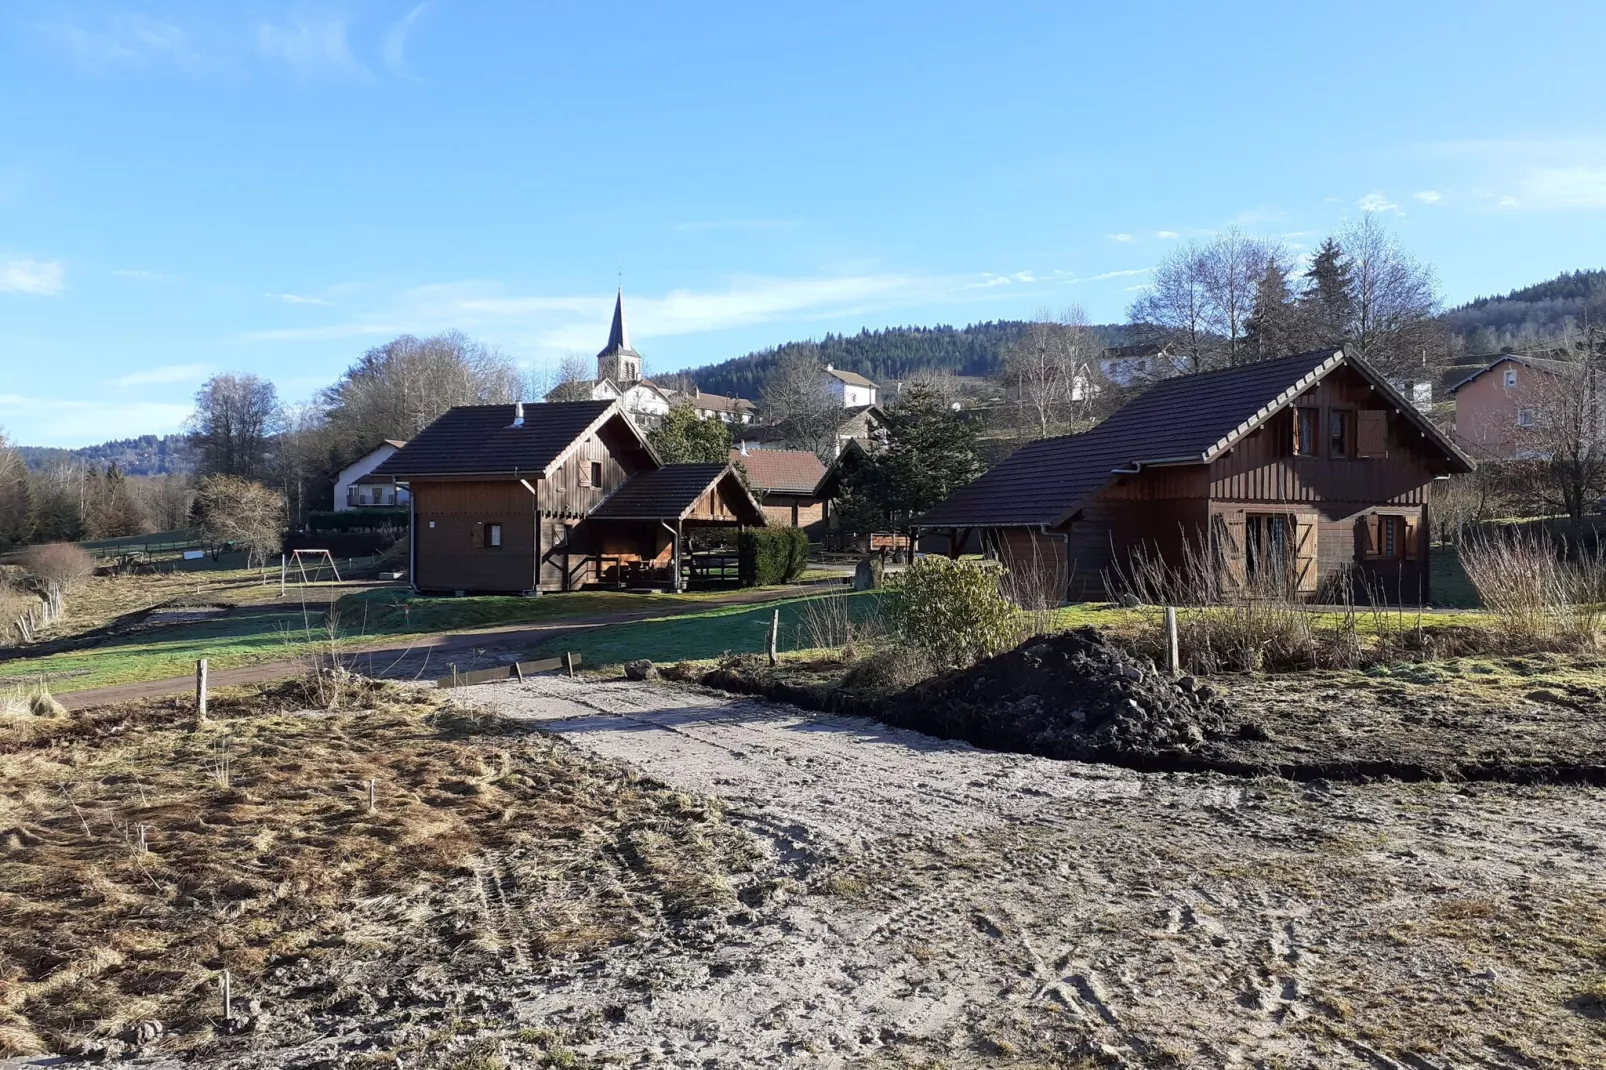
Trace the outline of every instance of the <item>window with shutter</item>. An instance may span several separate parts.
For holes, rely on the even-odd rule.
[[[481,522],[476,522],[472,525],[471,534],[471,544],[472,548],[483,548],[485,544],[485,525]]]
[[[1357,416],[1357,456],[1364,458],[1387,458],[1387,412],[1383,410],[1361,410]]]
[[[1301,407],[1296,409],[1294,451],[1297,456],[1318,456],[1319,417],[1320,410],[1312,407]]]
[[[1404,532],[1403,537],[1403,553],[1404,559],[1410,561],[1418,559],[1419,550],[1420,528],[1417,518],[1409,517],[1403,519]]]

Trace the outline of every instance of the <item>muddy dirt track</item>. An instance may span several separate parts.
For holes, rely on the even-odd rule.
[[[411,991],[407,1005],[317,1019],[322,1040],[215,1060],[222,1066],[469,1066],[464,1053],[497,1054],[506,1066],[548,1065],[518,1037],[560,1035],[575,1066],[1411,1068],[1600,1068],[1606,1059],[1606,791],[1586,785],[1293,782],[1273,777],[1149,773],[975,749],[866,721],[684,688],[546,678],[462,690],[460,698],[502,712],[671,786],[724,799],[728,819],[752,835],[757,863],[731,877],[735,907],[713,916],[648,926],[643,939],[587,957],[530,955],[520,922],[547,878],[514,859],[488,859],[462,893],[483,903],[479,948],[500,949],[502,966],[463,977],[449,948],[394,947],[394,977],[369,979],[381,991]]]

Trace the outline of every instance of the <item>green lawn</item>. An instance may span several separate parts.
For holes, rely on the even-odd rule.
[[[717,658],[725,653],[764,652],[774,611],[781,610],[779,650],[807,649],[820,646],[818,627],[810,627],[809,618],[818,614],[818,604],[831,597],[843,599],[854,620],[861,623],[877,613],[880,592],[847,593],[831,596],[814,596],[767,603],[760,606],[735,606],[611,626],[566,635],[544,643],[542,652],[551,657],[564,650],[579,653],[586,667],[611,666],[642,657],[660,663]]]
[[[0,680],[46,677],[53,692],[65,692],[183,675],[193,671],[195,661],[205,656],[214,670],[306,655],[327,646],[330,640],[321,611],[243,606],[222,618],[127,635],[87,649],[0,663]],[[667,610],[704,601],[710,595],[640,595],[617,592],[579,592],[534,598],[507,597],[419,598],[403,590],[387,589],[349,594],[338,601],[336,643],[346,648],[378,639],[522,623],[532,624],[621,613]]]
[[[1461,563],[1458,549],[1454,546],[1440,545],[1430,548],[1430,581],[1431,601],[1436,605],[1457,608],[1477,608],[1482,605],[1477,592]]]

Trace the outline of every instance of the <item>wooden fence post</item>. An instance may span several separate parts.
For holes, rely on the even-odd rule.
[[[1164,622],[1166,634],[1166,644],[1167,666],[1169,674],[1174,677],[1178,675],[1180,670],[1180,658],[1177,617],[1175,607],[1164,607]]]
[[[368,790],[368,811],[371,813],[376,810],[376,778],[368,778],[367,786]]]
[[[571,652],[565,651],[562,656],[562,662],[567,676],[572,678],[575,674],[573,660],[573,656]]]
[[[281,552],[281,564],[280,589],[281,599],[285,596],[286,592],[287,572],[287,562],[286,555]]]
[[[777,655],[780,609],[774,610],[768,636],[768,660],[771,667],[775,666],[778,660]]]
[[[197,719],[204,722],[207,717],[208,693],[208,666],[207,659],[203,658],[197,661],[196,668],[196,697]]]

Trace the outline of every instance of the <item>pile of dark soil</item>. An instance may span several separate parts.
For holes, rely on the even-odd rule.
[[[1118,760],[1141,756],[1192,754],[1207,741],[1256,729],[1241,727],[1230,704],[1214,688],[1188,677],[1173,679],[1157,672],[1152,664],[1110,645],[1095,629],[1087,628],[1037,639],[967,669],[935,678],[908,690],[882,713],[883,721],[992,749],[1027,752],[1055,759]]]

